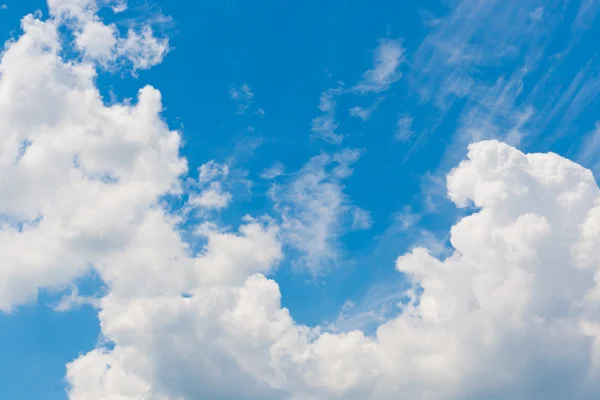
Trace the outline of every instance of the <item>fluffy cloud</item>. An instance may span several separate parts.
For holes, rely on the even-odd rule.
[[[222,180],[227,178],[229,174],[229,165],[216,163],[213,159],[207,163],[202,165],[199,169],[199,176],[197,181],[189,180],[195,190],[191,190],[187,205],[192,208],[197,208],[206,210],[211,209],[219,210],[227,207],[232,199],[231,193],[224,191],[222,183],[218,179]]]
[[[151,27],[145,24],[140,27],[131,26],[128,30],[126,37],[121,37],[117,28],[114,24],[105,24],[97,15],[99,7],[97,0],[49,0],[48,5],[50,13],[54,19],[54,22],[68,25],[73,31],[75,38],[75,46],[85,57],[107,68],[113,68],[119,63],[128,62],[134,70],[147,69],[161,62],[169,49],[168,40],[155,37]],[[111,6],[115,13],[120,12],[126,9],[126,3],[122,1],[109,0],[101,3],[106,6]]]
[[[168,129],[159,116],[162,109],[160,92],[150,87],[141,88],[137,101],[133,105],[119,104],[106,107],[95,85],[95,64],[88,61],[68,62],[60,57],[62,46],[58,32],[64,14],[83,19],[94,10],[94,2],[54,0],[49,5],[53,16],[44,22],[31,14],[22,19],[23,35],[8,45],[0,63],[0,135],[2,142],[0,154],[0,250],[2,269],[0,284],[0,309],[9,310],[15,305],[34,299],[39,288],[59,286],[84,273],[93,265],[100,266],[115,251],[127,247],[137,228],[157,212],[157,201],[162,195],[179,192],[179,178],[187,169],[185,160],[179,157],[180,133]]]
[[[232,198],[231,194],[223,191],[222,186],[220,182],[212,182],[208,188],[197,195],[191,196],[189,202],[189,206],[211,209],[221,209],[227,207]]]
[[[105,342],[67,365],[70,398],[115,400],[248,399],[447,399],[598,398],[600,389],[600,192],[591,172],[555,154],[525,154],[505,144],[490,140],[470,145],[468,157],[447,178],[448,197],[459,206],[474,209],[451,229],[452,254],[443,260],[418,247],[397,259],[396,269],[412,283],[398,316],[382,323],[372,337],[358,330],[338,334],[297,324],[282,305],[278,284],[267,277],[283,257],[282,245],[296,238],[299,247],[331,227],[331,211],[345,207],[340,182],[351,174],[358,152],[348,151],[314,157],[278,194],[280,207],[289,207],[283,223],[247,217],[236,232],[223,231],[209,224],[197,233],[204,235],[206,246],[196,254],[182,239],[177,229],[183,218],[167,214],[159,202],[163,195],[180,193],[187,162],[179,156],[180,136],[162,122],[160,94],[149,86],[141,90],[136,104],[105,106],[95,86],[95,66],[91,59],[68,62],[60,58],[59,12],[86,15],[96,9],[93,1],[50,1],[54,16],[45,22],[31,15],[23,19],[23,35],[7,47],[0,63],[0,216],[0,308],[5,311],[34,298],[39,288],[63,286],[92,267],[106,284],[107,295],[95,301]],[[209,185],[227,173],[227,167],[212,162],[200,169],[198,181]]]
[[[103,299],[100,315],[103,332],[115,345],[112,350],[100,348],[82,356],[67,367],[72,399],[97,398],[183,399],[192,398],[289,399],[394,399],[400,396],[423,399],[482,398],[592,398],[600,394],[597,376],[600,364],[598,263],[600,255],[600,193],[590,171],[554,154],[524,154],[500,142],[481,142],[471,146],[468,158],[448,176],[448,193],[458,206],[477,206],[477,211],[459,221],[452,229],[451,238],[455,253],[441,261],[424,249],[419,247],[399,258],[395,267],[414,283],[400,315],[382,324],[371,338],[358,331],[336,334],[295,324],[281,304],[278,285],[264,276],[281,256],[275,227],[250,220],[238,234],[210,233],[206,251],[194,260],[194,271],[187,297],[176,293],[138,296],[112,293]],[[180,270],[176,263],[167,268],[174,273]]]

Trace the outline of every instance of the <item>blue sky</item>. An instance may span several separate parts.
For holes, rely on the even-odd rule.
[[[117,149],[95,141],[92,125],[103,135],[104,122],[80,121],[71,115],[109,115],[66,108],[64,122],[44,112],[47,91],[38,89],[34,82],[60,82],[50,88],[72,85],[63,76],[85,73],[69,71],[43,77],[35,68],[21,76],[13,72],[15,58],[27,64],[29,55],[8,50],[24,36],[20,20],[31,12],[61,33],[55,55],[62,65],[86,65],[97,72],[91,88],[101,94],[104,110],[116,105],[135,105],[138,90],[148,84],[161,92],[163,108],[158,113],[170,130],[181,135],[181,146],[152,167],[158,183],[145,179],[140,184],[163,188],[135,206],[124,205],[119,219],[137,221],[159,209],[166,223],[179,237],[189,259],[201,259],[248,222],[247,214],[276,230],[277,251],[266,238],[249,245],[249,251],[266,247],[262,266],[247,268],[277,282],[282,302],[296,326],[316,327],[335,336],[357,331],[381,344],[380,328],[408,314],[406,305],[428,285],[395,264],[398,257],[422,245],[439,261],[455,254],[457,225],[467,215],[490,209],[506,227],[509,210],[500,210],[483,195],[499,185],[511,188],[528,180],[503,167],[485,176],[487,163],[482,161],[464,184],[447,185],[446,177],[467,157],[468,144],[494,138],[526,153],[555,153],[597,173],[600,61],[598,3],[592,0],[499,2],[476,0],[406,2],[374,1],[249,2],[212,0],[197,2],[138,1],[120,2],[70,1],[5,0],[0,13],[0,36],[7,43],[0,78],[8,104],[31,104],[27,124],[0,122],[4,142],[11,144],[17,132],[42,132],[37,140],[26,135],[19,140],[49,149],[69,147],[61,143],[83,143],[92,150],[72,150],[86,168],[96,171],[102,182],[139,183],[127,167],[131,149],[156,149],[168,141],[157,120],[131,122],[113,117],[133,137]],[[24,243],[41,247],[40,258],[24,277],[7,266],[2,291],[30,290],[0,301],[0,397],[11,399],[107,399],[242,398],[218,385],[204,392],[185,380],[179,393],[164,381],[179,382],[161,369],[168,363],[192,371],[194,364],[162,357],[112,326],[111,313],[117,308],[101,298],[118,298],[137,278],[126,273],[136,254],[112,256],[115,248],[128,250],[139,237],[106,224],[97,248],[87,244],[81,255],[72,235],[62,251],[43,253],[54,245],[49,228],[33,237],[24,226],[38,217],[71,229],[56,196],[19,209],[20,200],[0,202],[0,227]],[[101,347],[134,348],[153,362],[150,376],[119,366],[154,390],[138,396],[118,391],[119,384],[93,392],[85,377],[67,374],[66,365]],[[281,384],[273,395],[261,386],[273,381],[245,371],[239,385],[257,381],[257,398],[366,398],[382,388],[358,382],[334,390],[334,378],[321,390],[295,383]],[[101,20],[119,39],[149,26],[153,42],[136,35],[94,55],[94,41],[78,44],[86,27]],[[8,198],[24,199],[62,191],[14,171],[16,183],[2,188]],[[561,248],[571,244],[561,236],[563,210],[540,207]],[[470,388],[460,396],[513,396],[501,383]],[[3,264],[29,271],[32,261],[6,245]],[[541,388],[556,371],[539,369],[539,385],[522,386],[530,398],[545,398]],[[206,284],[200,277],[198,287],[172,286],[161,294],[189,290],[191,298],[201,297]],[[131,184],[110,194],[102,205],[126,203]],[[145,130],[158,131],[152,145],[135,135]],[[64,192],[73,210],[80,205],[77,192]],[[34,83],[23,90],[11,83],[15,76]],[[94,207],[82,214],[113,222]],[[577,379],[570,379],[555,393],[570,393]],[[159,267],[140,267],[142,283]],[[552,303],[552,294],[533,292],[544,305]],[[538,199],[559,197],[559,189],[547,189]],[[576,398],[587,398],[599,389],[592,384]],[[418,399],[426,396],[424,389],[406,384]],[[158,295],[132,289],[136,299]],[[539,188],[522,183],[533,200]],[[157,237],[156,243],[170,245],[171,236]],[[169,264],[167,271],[183,271],[187,267]],[[140,150],[139,161],[156,160]],[[217,352],[197,357],[221,360]],[[482,225],[480,232],[505,232]],[[39,156],[48,167],[58,160]],[[90,136],[80,139],[76,133],[90,129]],[[559,319],[559,308],[544,311]],[[7,105],[3,113],[22,115]],[[235,371],[245,364],[235,355]],[[459,208],[462,197],[471,201],[467,207]],[[101,330],[98,313],[107,318]],[[539,287],[553,288],[551,279]],[[211,378],[199,371],[199,381]],[[139,222],[139,229],[155,230]],[[187,161],[187,172],[178,162]],[[89,226],[105,225],[95,220]]]

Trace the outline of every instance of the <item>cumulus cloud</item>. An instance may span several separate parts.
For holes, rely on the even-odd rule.
[[[174,294],[134,297],[125,292],[104,297],[100,317],[104,334],[115,344],[113,349],[97,348],[68,365],[71,398],[136,398],[161,399],[198,398],[283,399],[395,399],[400,396],[437,399],[518,398],[592,398],[600,394],[597,376],[600,365],[599,263],[600,192],[590,171],[554,154],[527,154],[493,140],[471,145],[468,158],[448,176],[448,196],[460,206],[474,205],[478,210],[458,222],[451,230],[452,255],[439,260],[420,247],[398,258],[396,268],[413,282],[398,316],[381,323],[373,337],[358,331],[332,333],[296,324],[281,305],[278,285],[264,276],[281,256],[275,228],[251,220],[236,234],[210,233],[206,252],[190,261],[197,265],[185,296]],[[168,270],[178,272],[177,261]]]
[[[232,199],[232,194],[224,190],[222,182],[228,177],[230,169],[227,164],[220,164],[213,160],[202,165],[198,170],[199,172],[198,180],[196,181],[190,179],[191,187],[187,204],[188,208],[204,210],[220,210],[227,207]]]
[[[56,23],[68,25],[72,30],[75,37],[75,44],[78,50],[87,58],[106,68],[115,68],[124,63],[129,63],[133,71],[147,69],[162,62],[169,49],[168,39],[156,37],[151,27],[146,23],[138,27],[132,26],[128,29],[126,37],[121,37],[117,28],[114,24],[105,24],[97,14],[100,5],[94,0],[48,0],[49,11]],[[102,5],[111,7],[115,13],[123,12],[127,6],[126,1],[110,1],[102,2]]]
[[[222,209],[227,207],[232,198],[231,194],[223,191],[222,186],[220,182],[212,182],[209,187],[198,194],[190,197],[189,204],[190,206],[208,209]]]
[[[100,266],[116,251],[128,246],[137,229],[153,215],[160,219],[156,206],[161,195],[180,192],[178,177],[187,170],[186,161],[179,157],[180,137],[178,132],[169,130],[160,117],[162,106],[160,93],[150,86],[142,88],[135,103],[106,106],[95,84],[95,65],[91,60],[69,61],[61,58],[62,43],[58,32],[64,22],[63,15],[88,21],[95,8],[94,2],[53,0],[49,4],[52,17],[45,21],[31,14],[22,19],[23,34],[7,46],[0,63],[0,112],[2,145],[0,149],[0,216],[0,253],[2,257],[2,278],[0,282],[0,310],[11,310],[14,306],[34,299],[39,288],[52,287],[63,284],[84,273],[93,265]]]
[[[145,26],[138,31],[130,29],[126,38],[119,40],[116,50],[116,55],[127,58],[132,63],[134,70],[141,69],[147,69],[153,66],[161,63],[169,48],[167,39],[159,39],[154,36],[152,29],[148,26]]]
[[[375,49],[373,59],[374,63],[374,67],[363,74],[363,79],[353,88],[362,93],[366,93],[370,92],[379,93],[388,90],[391,85],[400,79],[402,75],[399,69],[405,58],[405,50],[400,40],[382,39],[378,47]]]
[[[220,164],[215,161],[216,160],[212,160],[199,167],[199,175],[198,179],[199,183],[204,184],[208,183],[216,179],[220,179],[225,178],[229,175],[229,166],[226,164]]]
[[[110,58],[111,54],[117,43],[116,32],[116,25],[106,25],[99,21],[91,21],[85,25],[77,35],[75,42],[78,48],[84,52],[89,57],[96,59],[106,59]]]

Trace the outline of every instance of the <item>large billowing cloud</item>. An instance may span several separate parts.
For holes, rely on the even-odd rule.
[[[455,252],[445,260],[438,260],[420,247],[399,258],[395,267],[415,284],[401,315],[381,325],[372,338],[358,331],[335,335],[295,324],[281,304],[278,284],[262,275],[281,257],[274,229],[250,223],[239,235],[209,233],[207,251],[193,260],[196,286],[185,296],[165,293],[152,296],[113,293],[102,300],[101,320],[103,333],[116,345],[112,350],[98,348],[68,365],[72,398],[214,399],[332,399],[395,399],[400,397],[425,399],[484,398],[512,399],[531,398],[592,398],[600,393],[598,380],[600,334],[597,274],[600,251],[600,193],[590,171],[554,154],[524,154],[504,144],[490,140],[472,145],[467,159],[448,176],[449,197],[460,206],[472,205],[477,209],[452,227],[451,241]],[[173,263],[162,267],[183,273],[188,270]]]
[[[53,0],[49,4],[52,17],[45,21],[32,14],[22,19],[23,34],[15,41],[8,44],[0,64],[0,268],[0,310],[10,310],[13,306],[35,298],[38,288],[61,285],[84,273],[92,266],[109,268],[113,252],[129,247],[143,225],[170,226],[156,204],[161,195],[179,191],[179,176],[187,170],[186,161],[179,157],[180,137],[178,132],[170,131],[160,117],[162,107],[160,92],[150,87],[141,88],[137,101],[132,104],[105,105],[95,85],[96,65],[90,61],[67,61],[60,58],[63,45],[59,28],[65,23],[73,25],[76,32],[101,23],[93,13],[95,2]],[[158,55],[151,51],[143,56],[138,52],[133,55],[133,69],[146,56],[152,59]],[[119,275],[117,271],[107,272],[111,275]],[[143,27],[148,36],[150,27]]]
[[[281,229],[273,219],[247,217],[236,232],[221,231],[216,224],[204,223],[196,233],[205,237],[207,246],[195,255],[176,231],[182,217],[168,215],[159,202],[163,195],[180,193],[187,163],[179,155],[180,135],[168,129],[160,116],[160,94],[149,86],[141,90],[136,104],[105,105],[95,85],[95,68],[129,54],[118,51],[119,36],[109,45],[75,43],[90,54],[79,61],[62,60],[58,27],[65,22],[83,35],[89,25],[99,23],[94,1],[50,1],[53,16],[44,22],[34,15],[23,18],[23,35],[7,47],[0,64],[0,308],[5,311],[34,298],[39,288],[61,287],[93,267],[107,284],[107,294],[98,304],[102,332],[108,344],[80,356],[66,367],[71,400],[290,399],[536,399],[561,398],[588,399],[600,397],[600,263],[600,192],[591,172],[555,154],[526,154],[494,140],[472,144],[467,159],[448,175],[448,195],[460,207],[472,207],[472,212],[451,229],[452,256],[440,261],[420,247],[398,258],[395,268],[413,282],[398,316],[381,325],[372,337],[357,331],[336,334],[296,324],[281,304],[278,283],[266,277],[283,257]],[[130,59],[132,68],[154,64],[163,50],[147,47]]]

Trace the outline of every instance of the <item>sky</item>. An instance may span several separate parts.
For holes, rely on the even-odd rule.
[[[401,399],[598,399],[600,395],[600,167],[596,155],[600,145],[600,44],[600,2],[589,0],[549,0],[327,1],[5,0],[0,2],[0,37],[5,44],[0,65],[0,398],[19,400],[242,400]]]

